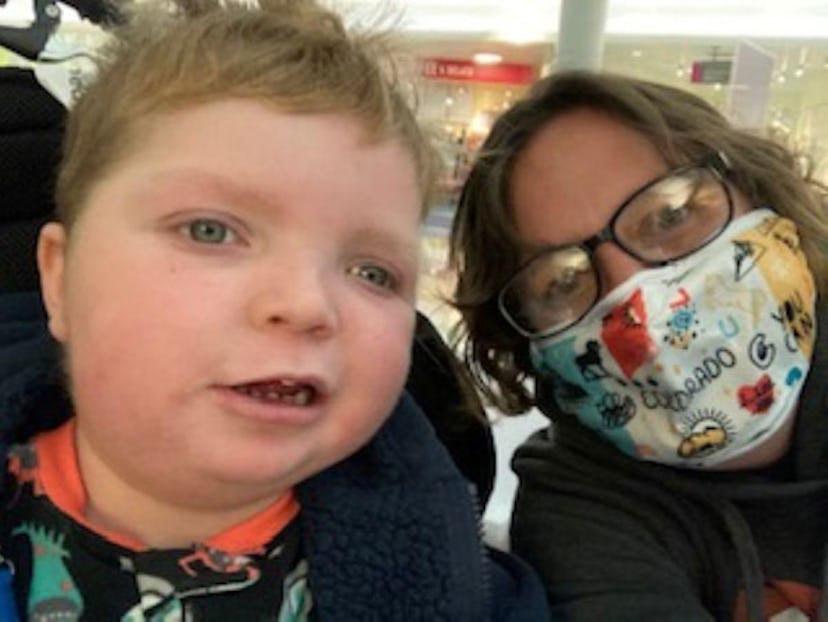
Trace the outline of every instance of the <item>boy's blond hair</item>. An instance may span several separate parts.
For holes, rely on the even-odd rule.
[[[63,158],[58,175],[56,198],[59,219],[70,230],[92,188],[128,151],[136,122],[152,114],[229,97],[249,98],[273,105],[277,110],[293,114],[343,113],[354,117],[365,127],[368,142],[396,139],[409,151],[417,169],[424,210],[432,198],[436,166],[432,148],[419,128],[394,75],[389,70],[391,62],[384,35],[348,33],[340,17],[311,0],[259,0],[258,5],[242,0],[155,0],[124,6],[125,23],[114,29],[110,42],[103,47],[98,58],[99,74],[70,111],[64,143]]]

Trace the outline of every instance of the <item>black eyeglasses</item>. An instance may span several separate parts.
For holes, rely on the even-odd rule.
[[[730,166],[724,153],[715,153],[702,163],[673,170],[638,189],[619,206],[603,230],[579,243],[545,249],[523,264],[501,289],[497,298],[500,312],[519,333],[530,338],[550,336],[566,329],[580,321],[600,299],[601,283],[592,258],[597,246],[611,240],[631,256],[650,266],[656,267],[678,260],[700,249],[718,237],[733,217],[733,203],[731,193],[723,178]]]

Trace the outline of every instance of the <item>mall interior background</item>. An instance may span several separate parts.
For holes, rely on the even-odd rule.
[[[586,5],[603,7],[599,41],[599,68],[678,86],[702,96],[727,115],[734,115],[734,96],[746,95],[743,87],[731,83],[740,52],[748,48],[767,61],[753,85],[753,130],[770,134],[807,156],[818,177],[828,182],[828,0],[334,0],[329,3],[342,10],[352,24],[392,22],[400,36],[397,51],[403,76],[422,121],[434,132],[445,164],[441,197],[424,226],[422,239],[424,260],[419,305],[446,334],[456,318],[444,301],[452,287],[452,274],[446,268],[446,238],[458,192],[476,150],[498,113],[519,98],[536,78],[555,69],[562,37],[562,3],[579,3],[584,20],[592,18]],[[488,537],[495,543],[504,543],[515,480],[507,465],[513,448],[532,430],[545,424],[539,412],[507,422],[492,411],[499,463],[495,492],[484,517]],[[91,47],[101,40],[101,34],[71,14],[66,9],[57,45]],[[0,24],[26,24],[32,0],[8,0],[0,8]],[[26,63],[0,47],[0,65]],[[479,62],[475,54],[498,55]]]
[[[488,0],[328,0],[354,27],[378,22],[392,25],[401,39],[396,47],[404,77],[423,123],[433,130],[445,163],[441,197],[424,231],[425,262],[421,304],[436,316],[441,330],[447,330],[452,317],[440,300],[450,284],[450,275],[444,270],[445,234],[459,190],[475,152],[498,113],[520,97],[536,78],[556,68],[558,46],[568,25],[579,27],[578,20],[602,20],[590,32],[599,33],[597,65],[603,69],[667,83],[695,92],[729,115],[739,88],[728,79],[738,62],[737,51],[748,46],[768,56],[767,75],[760,77],[761,120],[753,129],[770,134],[804,154],[820,179],[828,179],[828,0]],[[102,37],[98,31],[77,18],[70,6],[59,4],[63,12],[60,36],[67,46],[93,47]],[[0,9],[0,24],[24,25],[31,17],[33,0],[8,0]],[[0,65],[24,62],[0,47]],[[578,8],[574,17],[563,12],[566,3]],[[488,65],[477,61],[480,53],[489,55]]]

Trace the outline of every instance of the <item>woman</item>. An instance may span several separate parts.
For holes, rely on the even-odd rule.
[[[759,620],[792,608],[812,617],[824,609],[825,511],[828,507],[828,429],[822,320],[826,309],[816,301],[828,281],[828,225],[824,187],[802,175],[796,158],[779,145],[734,127],[704,100],[675,88],[608,74],[568,72],[546,78],[496,122],[464,187],[452,234],[452,259],[459,276],[454,300],[463,317],[467,360],[485,394],[505,412],[520,413],[537,404],[554,424],[527,440],[512,462],[520,480],[512,524],[512,547],[543,575],[554,616],[572,620]]]

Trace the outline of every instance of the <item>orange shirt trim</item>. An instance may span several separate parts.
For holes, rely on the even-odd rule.
[[[39,478],[45,494],[63,512],[80,524],[119,546],[138,552],[148,549],[144,543],[130,536],[91,523],[86,517],[84,511],[87,501],[87,497],[79,469],[76,451],[74,418],[57,428],[38,435],[34,440],[39,466]],[[208,539],[204,544],[232,554],[238,554],[253,551],[265,545],[297,516],[300,508],[292,489],[256,515]]]

